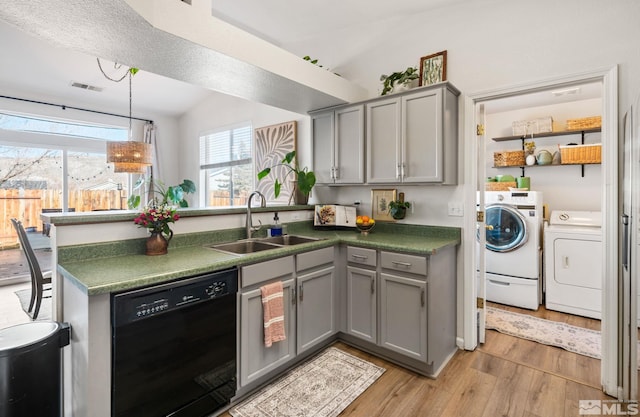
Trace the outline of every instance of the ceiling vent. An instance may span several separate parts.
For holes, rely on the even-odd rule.
[[[91,85],[84,83],[76,82],[72,82],[70,86],[91,91],[102,92],[103,88]]]

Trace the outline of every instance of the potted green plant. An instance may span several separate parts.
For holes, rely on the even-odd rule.
[[[397,86],[402,85],[408,87],[411,81],[415,80],[419,78],[419,73],[417,68],[413,67],[408,67],[405,71],[401,72],[394,72],[389,75],[381,74],[380,80],[383,84],[383,89],[380,95],[385,95],[390,92],[394,90]]]
[[[291,194],[295,196],[295,204],[307,204],[310,193],[316,182],[316,178],[314,172],[307,169],[307,167],[300,169],[296,159],[295,163],[296,151],[293,151],[286,154],[281,162],[271,167],[265,168],[257,174],[258,180],[261,180],[271,173],[272,168],[279,166],[283,166],[287,168],[287,172],[282,179],[275,178],[274,189],[274,195],[277,199],[280,194],[282,185],[290,174],[294,174],[294,189]]]
[[[150,204],[154,204],[158,206],[169,205],[175,205],[181,207],[188,207],[188,203],[184,198],[186,194],[195,193],[196,189],[195,183],[188,179],[184,179],[182,183],[174,186],[166,186],[160,181],[148,180],[142,177],[138,180],[134,186],[135,191],[145,184],[149,183],[149,190]],[[127,201],[129,208],[134,209],[140,205],[141,199],[140,195],[131,195]]]
[[[389,206],[389,212],[392,217],[397,220],[403,219],[405,218],[407,209],[411,207],[411,203],[399,200],[395,200],[390,202],[388,206]]]

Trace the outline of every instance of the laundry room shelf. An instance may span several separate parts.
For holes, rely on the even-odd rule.
[[[512,141],[517,140],[521,141],[521,149],[525,150],[525,141],[538,138],[546,138],[573,135],[581,135],[581,144],[584,144],[586,134],[601,132],[601,128],[591,128],[593,129],[574,130],[542,133],[526,135],[497,137],[491,139],[496,142]],[[522,171],[522,176],[525,176],[525,168],[540,167],[562,166],[577,165],[581,166],[581,176],[584,177],[584,165],[597,165],[601,163],[580,163],[578,164],[559,164],[537,165],[513,166],[496,166],[492,167],[501,169],[506,168],[520,168]]]

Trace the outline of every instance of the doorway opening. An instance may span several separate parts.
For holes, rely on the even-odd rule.
[[[470,97],[467,101],[466,107],[475,124],[482,125],[484,130],[478,128],[478,136],[467,137],[474,142],[469,147],[474,171],[467,180],[469,184],[477,184],[473,188],[478,209],[485,208],[485,190],[495,191],[486,185],[490,177],[507,176],[506,194],[520,192],[521,197],[534,190],[545,195],[541,219],[549,219],[552,209],[598,211],[602,213],[601,277],[611,277],[602,281],[601,295],[602,333],[602,359],[599,380],[595,379],[595,385],[604,387],[606,393],[617,396],[618,390],[617,366],[618,354],[615,344],[617,333],[617,244],[608,244],[617,242],[617,187],[611,187],[607,184],[617,184],[617,98],[617,69],[613,68],[605,71],[566,77]],[[565,124],[567,119],[587,117],[602,114],[602,131],[584,139],[585,143],[601,143],[602,155],[601,164],[594,164],[584,168],[564,165],[552,166],[553,154],[559,150],[558,146],[568,146],[570,142],[560,143],[558,135],[546,140],[537,135],[513,134],[514,122],[551,116],[556,123]],[[474,345],[473,340],[467,343],[467,336],[484,336],[485,309],[481,301],[485,300],[485,273],[489,274],[492,261],[485,259],[484,238],[481,251],[476,239],[479,233],[474,233],[473,243],[476,248],[473,261],[479,271],[474,280],[473,294],[466,293],[467,300],[473,300],[473,310],[465,313],[465,345]],[[536,142],[536,146],[551,146],[549,166],[544,163],[529,166],[523,161],[508,163],[504,168],[493,159],[495,154],[504,151],[525,151],[525,137]],[[567,111],[561,109],[549,99],[544,103],[514,105],[514,101],[522,102],[541,94],[561,98],[561,91],[577,88],[587,92],[592,84],[600,88],[599,93]],[[538,303],[544,307],[543,315],[549,315],[556,311],[545,307],[544,255],[543,250],[544,225],[541,220],[539,228],[540,244],[538,290]],[[486,216],[468,222],[474,232],[493,226],[485,223]],[[530,186],[518,186],[516,178],[529,177]],[[498,297],[493,309],[509,303]],[[471,245],[470,231],[465,234],[465,241]],[[470,323],[483,325],[473,328],[466,327]],[[553,130],[561,130],[562,125],[551,126]],[[562,321],[573,321],[567,316],[562,316]],[[584,326],[595,327],[595,323],[589,322]],[[573,312],[559,312],[563,314],[580,315]],[[541,113],[527,111],[530,109],[547,112]],[[536,309],[525,306],[524,312]],[[580,134],[577,145],[584,142]],[[575,102],[574,96],[564,102]],[[584,206],[575,206],[581,199]],[[538,211],[532,204],[530,212]],[[582,111],[575,116],[574,110]],[[528,263],[537,262],[529,258]],[[591,114],[591,108],[598,112]]]

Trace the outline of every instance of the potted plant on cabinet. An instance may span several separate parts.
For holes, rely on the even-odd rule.
[[[394,72],[388,76],[384,74],[379,78],[383,83],[383,89],[381,95],[383,96],[392,91],[396,91],[400,85],[404,89],[408,89],[412,81],[419,79],[419,72],[417,68],[413,67],[408,67],[405,71],[401,72]]]
[[[287,168],[287,172],[282,180],[276,178],[274,185],[274,195],[277,199],[280,194],[282,185],[290,174],[295,174],[293,179],[294,187],[292,194],[295,204],[306,205],[311,191],[316,182],[316,178],[314,172],[307,169],[307,167],[300,169],[298,165],[297,160],[293,162],[296,156],[296,150],[286,154],[282,161],[278,164],[264,169],[257,174],[258,180],[265,178],[275,166],[283,166]]]

